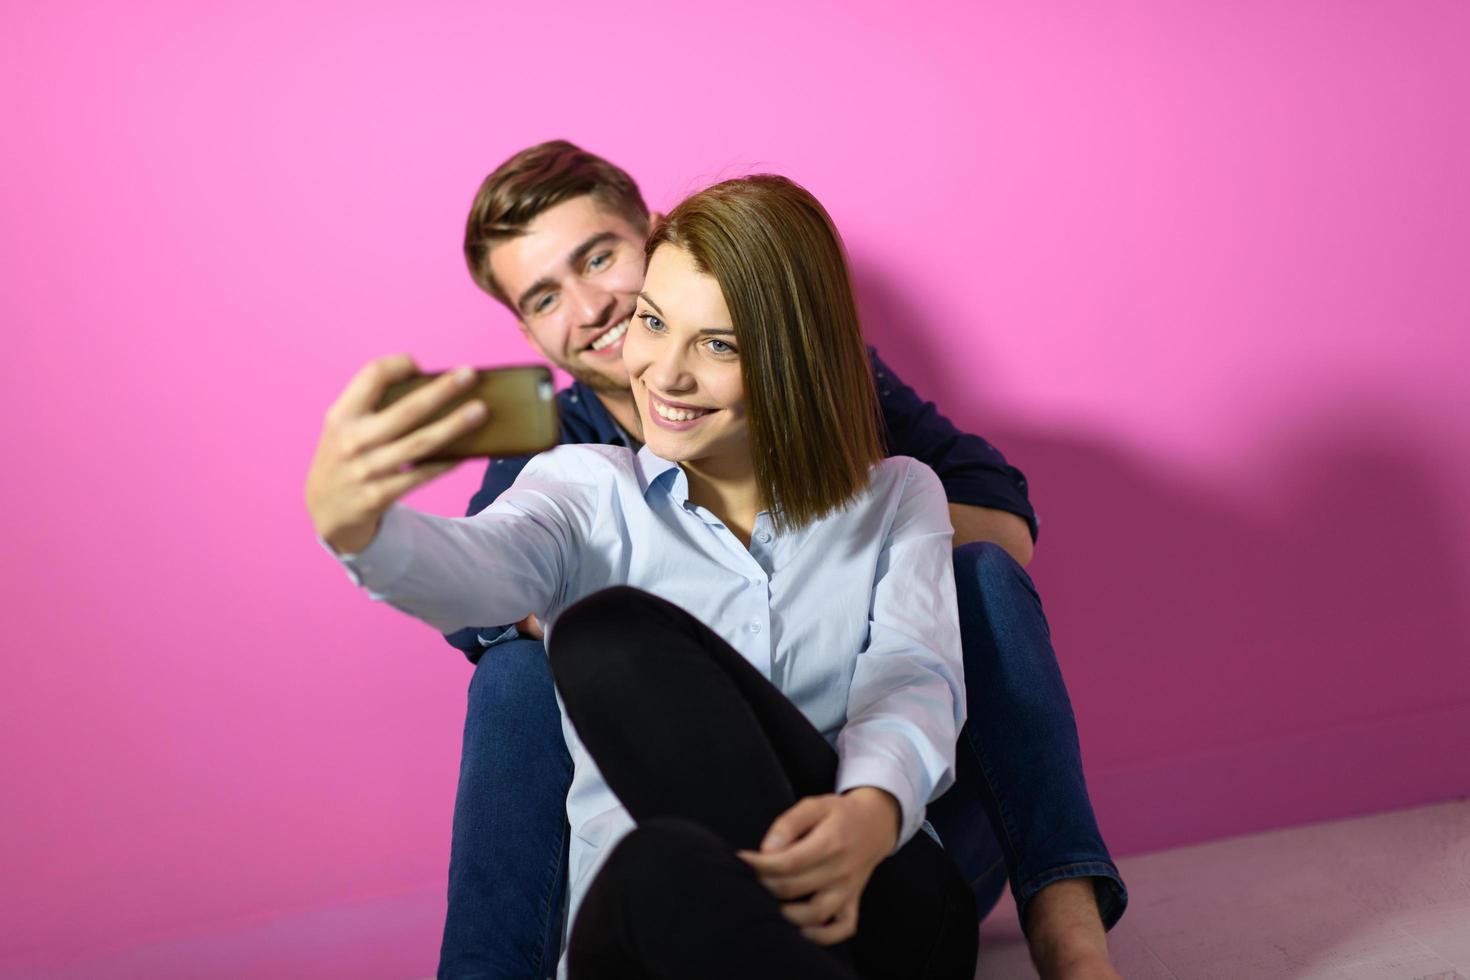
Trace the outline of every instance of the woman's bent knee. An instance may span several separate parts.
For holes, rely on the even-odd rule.
[[[684,909],[696,914],[713,889],[718,892],[722,881],[754,879],[754,872],[734,855],[731,847],[710,829],[695,821],[673,817],[660,817],[645,820],[618,843],[601,874],[610,875],[623,899],[644,906],[661,906],[663,916],[676,916]]]
[[[585,679],[586,671],[604,662],[612,639],[620,635],[629,624],[636,621],[652,596],[648,593],[630,586],[614,586],[594,592],[572,604],[557,617],[547,644],[547,652],[557,684],[563,691]]]

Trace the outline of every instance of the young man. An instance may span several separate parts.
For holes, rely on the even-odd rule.
[[[1036,592],[1022,568],[1030,559],[1036,526],[1023,475],[982,439],[958,431],[872,355],[890,454],[918,457],[940,475],[950,502],[970,719],[961,735],[956,786],[929,807],[930,824],[974,888],[982,915],[996,902],[1008,872],[1034,959],[1045,978],[1117,977],[1107,961],[1105,934],[1126,906],[1126,892],[1097,829],[1083,779],[1075,725]],[[477,664],[471,684],[453,832],[448,915],[441,955],[440,978],[546,976],[554,970],[562,940],[568,827],[564,809],[572,772],[539,625],[532,618],[519,624],[462,630],[448,638]],[[530,344],[577,380],[559,395],[563,443],[604,443],[639,448],[637,417],[621,355],[622,339],[643,281],[643,242],[652,218],[633,179],[617,167],[562,140],[518,152],[484,180],[472,206],[465,237],[465,257],[476,284],[511,309]],[[492,460],[467,512],[476,513],[512,484],[526,458]]]

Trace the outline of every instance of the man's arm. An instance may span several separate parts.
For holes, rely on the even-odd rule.
[[[901,381],[870,347],[870,355],[890,454],[911,456],[929,465],[939,475],[949,502],[956,546],[977,541],[991,541],[1002,546],[1023,566],[1031,561],[1037,529],[1036,515],[1030,503],[1024,474],[1006,461],[1003,455],[981,437],[960,431],[930,403]]]
[[[1029,564],[1034,553],[1034,545],[1029,524],[1018,515],[1004,510],[951,503],[949,509],[954,532],[953,543],[955,547],[975,542],[988,541],[1001,545],[1023,568]]]

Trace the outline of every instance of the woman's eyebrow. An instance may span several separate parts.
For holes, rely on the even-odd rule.
[[[702,328],[699,332],[700,335],[713,335],[717,334],[734,335],[735,333],[733,327],[710,327],[708,328]],[[655,301],[645,292],[641,292],[637,295],[658,313],[660,317],[667,317]]]

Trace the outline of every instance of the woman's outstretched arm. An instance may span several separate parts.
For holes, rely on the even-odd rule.
[[[476,375],[468,368],[447,372],[387,407],[379,407],[389,385],[417,374],[417,365],[405,354],[374,360],[359,370],[328,409],[305,485],[305,501],[320,543],[347,567],[351,579],[379,598],[445,631],[479,623],[517,621],[531,612],[544,613],[553,602],[578,539],[588,526],[596,495],[588,485],[587,460],[565,455],[529,466],[501,502],[471,519],[451,520],[418,513],[395,503],[406,493],[448,471],[455,463],[432,461],[445,445],[484,422],[484,405],[473,399],[436,421],[434,415],[470,385]]]
[[[426,514],[396,503],[384,513],[373,541],[361,552],[341,555],[322,542],[342,563],[354,583],[366,589],[374,600],[383,601],[445,632],[485,622],[514,622],[530,614],[544,616],[557,605],[568,573],[595,517],[598,494],[579,447],[564,447],[538,456],[529,463],[513,485],[494,504],[470,518],[449,518]]]

